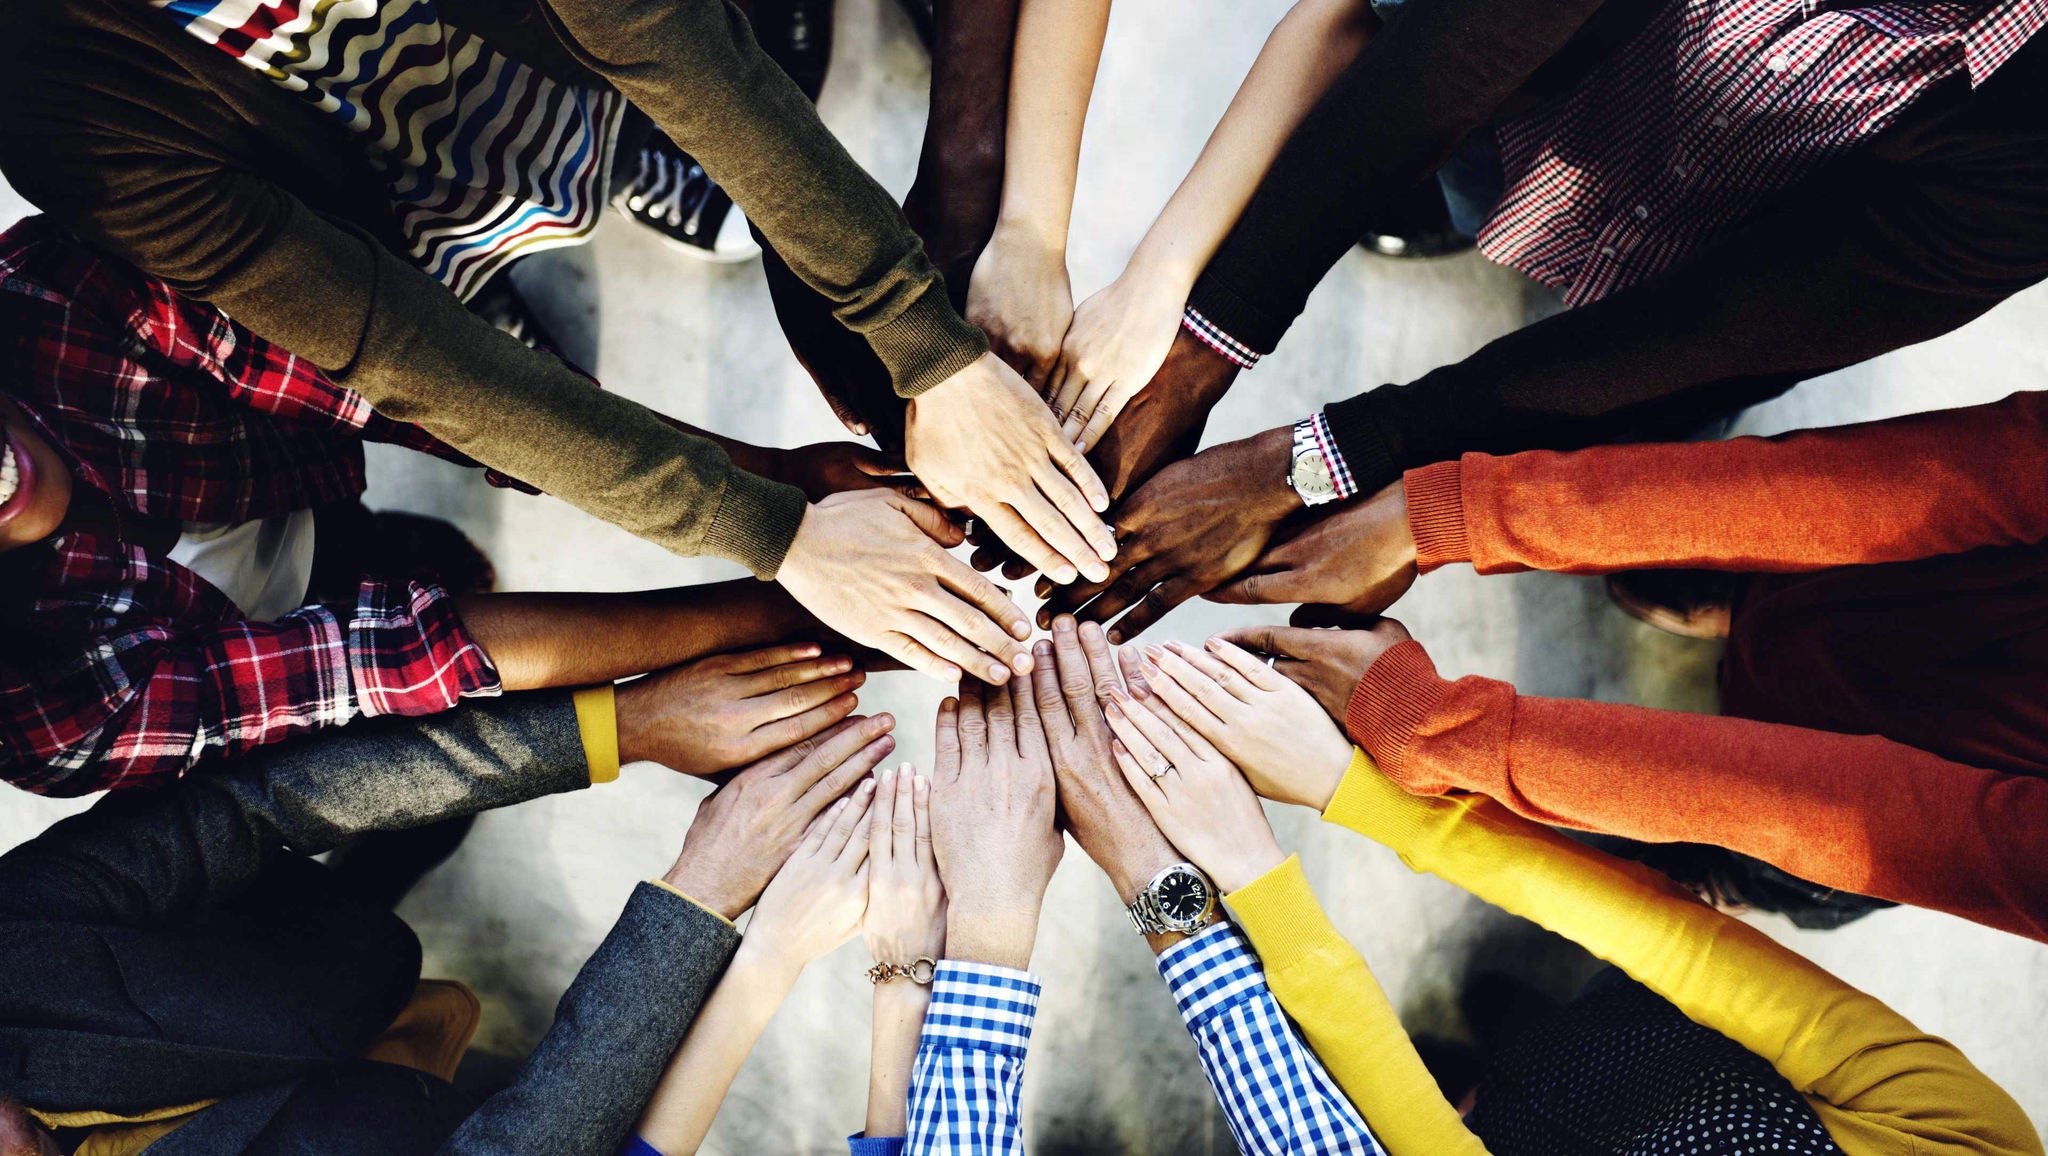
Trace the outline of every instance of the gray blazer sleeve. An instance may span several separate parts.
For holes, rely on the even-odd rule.
[[[204,766],[164,789],[118,792],[0,858],[0,917],[138,926],[169,924],[238,894],[285,848],[312,855],[362,832],[410,827],[588,786],[588,766],[569,691],[473,699],[457,710],[422,718],[386,717],[310,735],[241,759]]]
[[[613,1156],[628,1135],[697,1012],[738,946],[739,934],[729,922],[666,889],[645,882],[636,888],[619,920],[561,999],[554,1023],[512,1085],[486,1102],[438,1151],[445,1156]]]

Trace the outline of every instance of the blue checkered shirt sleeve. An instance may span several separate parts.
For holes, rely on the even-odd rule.
[[[947,960],[937,969],[909,1089],[906,1151],[914,1156],[933,1154],[976,1156],[1012,1156],[1022,1152],[1020,1098],[1024,1063],[1042,986],[1034,975],[1002,967]]]
[[[1219,923],[1159,954],[1157,964],[1197,1045],[1202,1066],[1223,1109],[1237,1145],[1248,1156],[1340,1153],[1386,1156],[1363,1119],[1296,1032],[1265,983],[1262,966],[1241,934],[1228,923]]]

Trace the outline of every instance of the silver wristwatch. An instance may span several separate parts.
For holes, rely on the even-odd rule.
[[[1287,482],[1307,507],[1311,507],[1337,500],[1338,492],[1331,475],[1328,461],[1315,434],[1314,421],[1313,417],[1297,422],[1293,428],[1291,461]]]
[[[1127,908],[1132,923],[1141,934],[1192,933],[1206,926],[1214,913],[1216,902],[1213,886],[1203,873],[1191,864],[1183,862],[1170,865],[1157,873]]]

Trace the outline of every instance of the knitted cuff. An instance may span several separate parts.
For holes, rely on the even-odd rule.
[[[1348,735],[1371,755],[1381,772],[1404,787],[1422,793],[1434,793],[1409,781],[1408,753],[1418,731],[1452,683],[1439,676],[1421,644],[1409,639],[1384,652],[1361,677],[1348,701],[1345,720]]]
[[[956,311],[947,296],[943,282],[934,277],[932,285],[894,320],[865,334],[872,349],[889,370],[897,396],[908,399],[925,392],[967,367],[990,349],[985,335]]]
[[[1186,305],[1218,332],[1228,335],[1234,345],[1249,351],[1255,360],[1273,350],[1292,322],[1294,316],[1281,317],[1257,302],[1249,295],[1238,292],[1213,270],[1205,270],[1191,290]]]
[[[1408,471],[1403,480],[1410,527],[1416,546],[1416,564],[1419,573],[1427,573],[1446,564],[1471,561],[1471,548],[1466,531],[1462,495],[1462,466],[1460,461],[1448,461]]]
[[[733,468],[729,472],[717,512],[706,530],[701,551],[741,563],[762,580],[773,580],[796,535],[808,504],[802,490]]]
[[[1380,404],[1375,390],[1327,405],[1322,411],[1335,447],[1344,460],[1359,493],[1372,494],[1399,478],[1401,474],[1393,451],[1380,425]]]

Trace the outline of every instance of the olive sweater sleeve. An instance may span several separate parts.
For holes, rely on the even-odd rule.
[[[844,151],[794,82],[761,50],[746,19],[726,0],[544,0],[565,45],[585,66],[608,81],[705,166],[802,281],[834,303],[834,313],[847,328],[864,335],[890,373],[898,395],[912,397],[943,381],[987,351],[986,338],[953,309],[939,276],[894,199]]]
[[[2019,1106],[1949,1043],[1922,1032],[1875,998],[1857,991],[1753,927],[1714,911],[1650,869],[1621,861],[1512,814],[1484,797],[1420,798],[1408,795],[1359,751],[1324,816],[1391,848],[1414,870],[1429,872],[1578,943],[1669,1001],[1695,1022],[1713,1028],[1767,1060],[1807,1099],[1848,1156],[2042,1154],[2041,1140]],[[1232,904],[1250,925],[1241,891]]]
[[[1487,1150],[1444,1099],[1362,956],[1344,939],[1319,906],[1295,855],[1225,899],[1260,958],[1268,986],[1286,1013],[1391,1156],[1482,1156]]]

